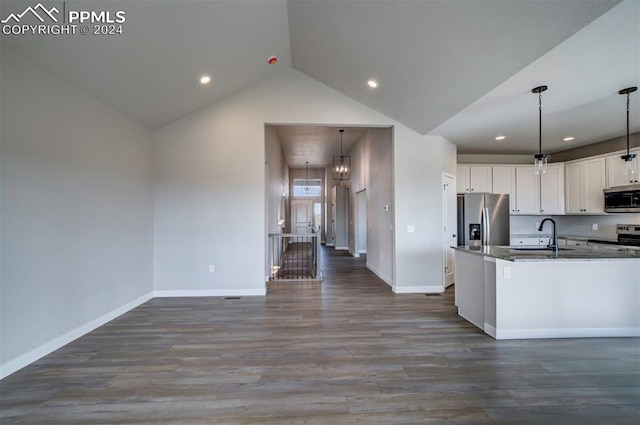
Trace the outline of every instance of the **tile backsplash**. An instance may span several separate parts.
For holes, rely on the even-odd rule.
[[[633,214],[612,214],[604,216],[580,216],[576,215],[556,216],[551,216],[557,223],[558,229],[558,233],[562,235],[588,236],[610,238],[616,238],[616,224],[640,224],[640,214],[635,213]],[[538,232],[537,226],[546,216],[510,216],[510,231],[512,235],[517,234],[547,234],[551,233],[551,226],[545,226],[544,232]],[[597,224],[598,229],[593,231],[592,224]]]

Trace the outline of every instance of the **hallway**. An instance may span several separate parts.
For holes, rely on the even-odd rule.
[[[396,294],[365,267],[365,257],[353,259],[346,252],[323,248],[324,284],[279,284],[269,289],[267,297],[217,298],[156,298],[0,382],[1,423],[49,424],[146,423],[169,424],[333,424],[605,424],[637,424],[640,417],[640,368],[638,339],[598,339],[495,341],[456,315],[452,286],[445,295]]]

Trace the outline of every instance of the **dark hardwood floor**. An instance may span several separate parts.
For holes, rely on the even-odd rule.
[[[1,424],[44,424],[324,424],[636,424],[640,423],[640,340],[636,338],[495,341],[457,316],[451,287],[445,295],[394,295],[390,288],[365,268],[364,260],[324,249],[324,284],[278,284],[270,288],[267,297],[217,298],[156,298],[0,382]]]

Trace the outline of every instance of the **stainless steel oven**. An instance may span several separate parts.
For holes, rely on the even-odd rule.
[[[609,188],[604,190],[604,211],[610,213],[619,213],[640,212],[640,185],[629,185],[627,186],[621,186]]]
[[[589,244],[603,244],[623,246],[630,247],[640,247],[640,224],[618,224],[616,227],[617,241],[589,240],[588,241]]]

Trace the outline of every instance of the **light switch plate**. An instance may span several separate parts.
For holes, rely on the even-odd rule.
[[[410,233],[414,233],[415,231],[415,226],[413,225],[407,225],[407,232]]]
[[[592,229],[593,231],[597,231],[598,229],[598,225],[597,223],[593,223],[592,225]]]

